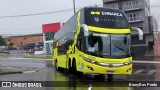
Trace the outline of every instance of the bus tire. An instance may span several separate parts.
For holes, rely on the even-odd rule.
[[[76,70],[77,72],[76,67],[76,62],[74,58],[72,62],[72,67],[71,72],[74,74],[76,74]]]
[[[81,77],[83,74],[82,72],[77,71],[76,66],[76,61],[77,60],[73,59],[72,66],[72,73],[77,76]]]
[[[112,74],[108,74],[108,82],[112,82],[113,80],[113,75]]]
[[[69,57],[68,64],[68,69],[71,74],[72,72],[71,61],[71,59]]]
[[[54,64],[55,70],[57,70],[58,72],[59,69],[57,60],[55,60],[55,66]]]

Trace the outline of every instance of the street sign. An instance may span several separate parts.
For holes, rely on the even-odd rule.
[[[54,32],[52,33],[45,33],[45,37],[46,41],[53,40],[54,38]]]

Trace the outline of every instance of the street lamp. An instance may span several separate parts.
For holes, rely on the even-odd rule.
[[[73,4],[74,14],[76,13],[75,8],[75,0],[73,0]]]

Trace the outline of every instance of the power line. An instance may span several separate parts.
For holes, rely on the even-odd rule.
[[[15,15],[4,16],[0,16],[0,18],[7,18],[16,17],[20,17],[33,16],[43,15],[56,13],[67,12],[72,10],[74,9],[67,9],[63,10],[60,10],[48,12],[39,13],[29,14]],[[160,7],[160,6],[156,6],[155,4],[155,6],[153,5],[149,7]],[[75,9],[81,8],[83,7],[78,7]],[[96,6],[102,6],[100,4]],[[92,6],[91,4],[90,6]]]
[[[68,12],[68,11],[72,11],[73,10],[73,8],[70,9],[58,10],[57,11],[51,11],[51,12],[34,13],[35,14],[9,15],[9,16],[0,16],[0,18],[12,18],[12,17],[27,17],[27,16],[38,16],[39,15],[53,14],[53,13],[62,13],[62,12]],[[83,7],[78,7],[76,9],[84,8]],[[97,6],[102,6],[99,4]],[[89,5],[89,6],[93,6],[93,5]],[[84,7],[85,7],[85,6]]]
[[[6,18],[17,17],[21,17],[32,16],[43,15],[57,13],[70,11],[73,9],[64,9],[66,10],[53,11],[49,12],[37,13],[33,14],[29,14],[17,15],[4,16],[0,16],[0,18]]]

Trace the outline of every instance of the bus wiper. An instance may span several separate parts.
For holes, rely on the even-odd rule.
[[[130,53],[129,53],[123,49],[115,45],[112,45],[115,47],[124,52],[128,55],[130,56]]]

